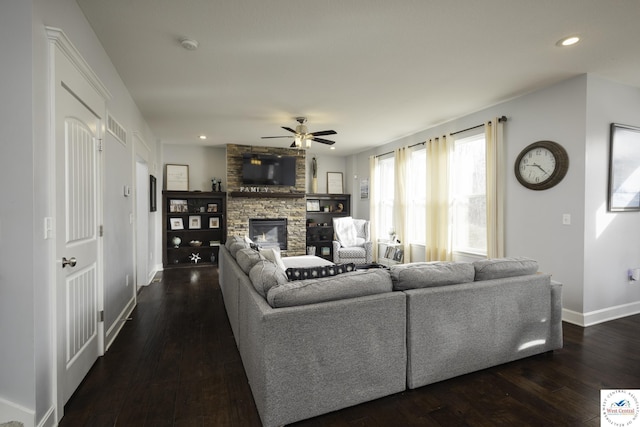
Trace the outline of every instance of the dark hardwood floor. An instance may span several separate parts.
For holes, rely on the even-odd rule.
[[[215,268],[201,268],[165,270],[160,280],[143,289],[139,294],[137,307],[108,352],[97,361],[84,381],[66,405],[62,426],[261,426],[225,312]],[[621,389],[640,388],[640,314],[587,328],[564,323],[564,349],[525,359],[391,396],[297,423],[303,426],[599,426],[600,389]]]

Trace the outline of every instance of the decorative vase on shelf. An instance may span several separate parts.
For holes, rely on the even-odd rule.
[[[178,248],[181,242],[181,238],[177,236],[174,236],[172,239],[172,243],[174,246],[174,248]]]

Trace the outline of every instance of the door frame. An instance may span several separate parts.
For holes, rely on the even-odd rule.
[[[45,27],[48,40],[48,64],[49,76],[48,93],[49,101],[48,158],[49,195],[47,202],[48,210],[52,216],[55,230],[55,220],[63,220],[55,218],[56,208],[56,172],[59,166],[56,162],[56,96],[58,90],[67,90],[60,85],[65,81],[72,85],[78,99],[101,119],[100,135],[104,135],[104,120],[106,116],[106,102],[111,98],[111,94],[61,29],[53,27]],[[48,267],[53,284],[50,288],[51,328],[52,345],[51,366],[53,397],[56,421],[60,421],[64,414],[64,369],[60,371],[59,348],[60,332],[57,328],[59,316],[57,304],[57,271],[61,266],[57,256],[55,240],[59,236],[51,236],[54,240]],[[97,244],[97,284],[98,310],[104,310],[104,291],[103,274],[104,258],[103,239],[99,237]],[[103,224],[104,168],[102,156],[97,155],[97,224]],[[104,322],[97,322],[99,354],[104,354]]]

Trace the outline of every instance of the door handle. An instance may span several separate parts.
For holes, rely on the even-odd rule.
[[[71,257],[68,261],[66,257],[63,257],[62,260],[62,268],[64,268],[68,265],[71,267],[75,267],[77,262],[77,261],[75,257]]]

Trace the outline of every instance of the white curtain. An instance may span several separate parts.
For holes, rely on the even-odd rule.
[[[452,259],[452,251],[450,226],[449,173],[449,161],[452,144],[452,138],[449,134],[442,137],[430,139],[425,144],[426,150],[427,185],[426,204],[426,227],[425,250],[425,261],[448,261]]]
[[[487,258],[504,258],[504,197],[505,175],[504,158],[503,125],[502,121],[497,117],[490,121],[485,123],[486,157],[486,176],[487,181],[486,185],[487,225]]]
[[[407,200],[407,174],[408,166],[406,157],[409,150],[404,147],[395,150],[394,179],[394,210],[393,214],[395,231],[404,249],[404,259],[407,263],[410,258],[410,250],[409,239],[407,233],[409,229],[408,223]]]
[[[378,259],[377,226],[377,209],[378,191],[376,179],[376,173],[378,165],[378,156],[371,156],[369,159],[369,196],[370,228],[370,238],[373,243],[373,257],[374,261]]]

